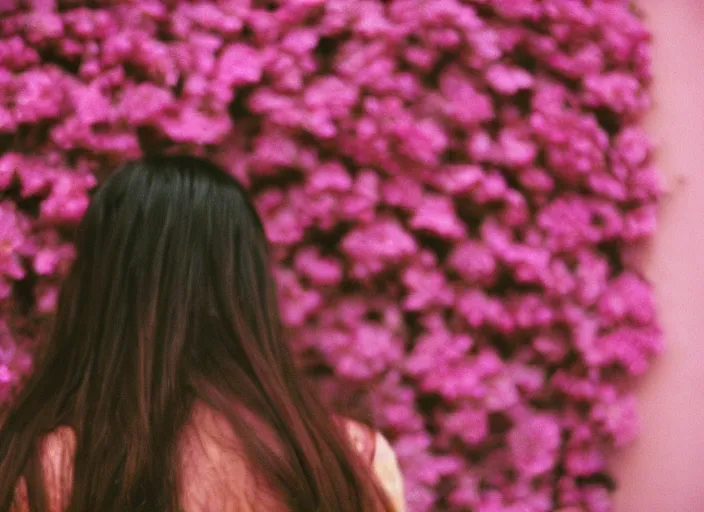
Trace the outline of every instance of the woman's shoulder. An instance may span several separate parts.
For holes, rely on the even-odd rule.
[[[374,459],[376,451],[377,433],[370,427],[359,422],[349,419],[343,419],[345,430],[353,448],[359,453],[363,460],[367,461],[371,464]]]
[[[66,459],[70,460],[75,453],[76,447],[76,435],[74,429],[68,426],[60,426],[45,436],[43,437],[41,446],[42,460],[45,466],[51,468],[55,467],[60,468],[66,464]]]
[[[61,426],[44,436],[41,441],[40,454],[43,475],[48,495],[48,511],[53,512],[59,512],[64,509],[68,502],[73,475],[73,460],[76,448],[76,436],[74,430],[67,426]],[[24,512],[28,511],[26,482],[21,477],[15,491],[15,497],[12,512]]]
[[[405,511],[403,481],[396,455],[388,440],[380,433],[368,426],[354,420],[344,419],[342,423],[353,447],[372,467],[380,483],[399,512]],[[66,503],[66,499],[69,495],[73,474],[73,461],[76,449],[76,435],[73,429],[67,426],[62,426],[47,434],[41,441],[41,457],[44,475],[49,493],[49,511],[60,511]],[[26,505],[26,488],[22,479],[18,484],[14,510],[24,512]]]

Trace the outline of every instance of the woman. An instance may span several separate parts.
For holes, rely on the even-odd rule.
[[[62,289],[56,320],[44,354],[38,358],[36,372],[2,420],[0,430],[0,511],[145,512],[315,511],[386,512],[403,509],[399,472],[389,444],[357,423],[333,419],[297,374],[282,332],[262,224],[239,184],[218,167],[196,157],[153,157],[127,164],[110,178],[97,193],[80,226],[77,242],[78,257]]]

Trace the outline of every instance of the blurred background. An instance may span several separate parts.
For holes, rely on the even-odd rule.
[[[704,97],[704,4],[699,0],[305,0],[136,1],[0,0],[0,402],[7,404],[32,368],[32,356],[55,309],[58,287],[74,256],[71,239],[94,188],[122,162],[146,153],[182,151],[213,157],[250,188],[273,247],[284,317],[298,360],[333,405],[365,404],[400,456],[411,511],[537,512],[541,511],[698,512],[703,504],[704,354],[700,347],[704,282],[698,263],[704,250],[704,172]]]

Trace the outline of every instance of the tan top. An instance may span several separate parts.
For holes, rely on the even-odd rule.
[[[246,478],[247,472],[244,460],[229,456],[225,456],[214,441],[222,441],[221,437],[214,439],[213,430],[198,434],[197,442],[188,439],[184,445],[184,458],[181,477],[182,490],[181,502],[185,511],[225,510],[252,510],[247,505],[243,508],[242,489],[232,489],[232,495],[223,497],[222,488],[231,488],[234,480],[242,487],[242,478],[232,478],[235,474]],[[76,441],[74,432],[69,427],[61,427],[45,438],[42,444],[42,460],[49,493],[49,512],[63,512],[68,504],[68,496],[62,490],[69,489],[73,476],[72,458],[75,451]],[[366,427],[350,421],[347,425],[352,444],[360,453],[369,454],[375,474],[398,512],[406,512],[402,477],[395,454],[387,440],[380,433],[375,433],[373,439]],[[244,486],[256,493],[256,501],[245,498],[245,502],[256,502],[258,511],[264,509],[275,511],[281,510],[273,496],[269,498],[261,493],[256,486]],[[11,512],[28,512],[26,485],[22,478],[17,485],[14,502]],[[210,424],[220,423],[215,416],[206,413]],[[212,482],[213,486],[209,489],[203,482]],[[217,495],[217,506],[213,501],[213,495]],[[217,436],[221,436],[222,430],[217,430]]]
[[[402,477],[395,453],[389,443],[381,434],[377,433],[376,450],[373,462],[373,468],[379,480],[392,502],[398,512],[406,512],[405,497],[403,481]]]
[[[357,451],[363,454],[369,453],[369,457],[372,461],[372,466],[377,477],[398,512],[406,512],[403,480],[395,453],[386,438],[381,433],[373,433],[374,438],[370,440],[370,435],[367,428],[354,422],[348,422],[347,425],[349,434],[353,444]]]

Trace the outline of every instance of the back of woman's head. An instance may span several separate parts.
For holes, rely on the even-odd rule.
[[[274,283],[270,274],[266,239],[260,220],[240,185],[217,166],[196,157],[163,156],[127,163],[99,188],[80,226],[77,238],[77,259],[64,284],[53,330],[34,374],[0,426],[0,511],[9,508],[15,481],[25,478],[33,510],[46,510],[47,481],[41,477],[39,440],[61,425],[73,428],[77,443],[68,511],[178,511],[180,467],[179,443],[197,402],[218,413],[234,432],[254,475],[272,489],[290,510],[332,510],[371,511],[388,507],[369,471],[351,451],[332,419],[297,375],[281,331]],[[258,434],[258,425],[264,425],[276,440]]]

